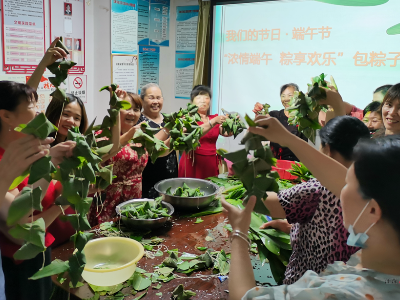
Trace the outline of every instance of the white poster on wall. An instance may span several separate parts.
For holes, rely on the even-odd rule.
[[[18,73],[22,74],[32,72],[36,67],[40,61],[45,51],[45,31],[44,0],[29,1],[23,0],[2,0],[2,26],[3,33],[2,37],[3,63],[3,70],[9,73]]]
[[[138,55],[132,55],[130,56],[126,55],[112,55],[112,82],[118,84],[120,88],[126,91],[130,92],[137,93],[138,69]]]
[[[50,18],[51,22],[50,31],[50,36],[51,42],[57,37],[62,37],[64,43],[70,53],[67,58],[77,63],[69,72],[71,74],[82,74],[85,70],[85,0],[50,0]]]
[[[138,0],[129,0],[121,1],[111,0],[111,54],[138,54]]]
[[[68,77],[68,81],[69,93],[70,93],[81,99],[83,103],[87,103],[87,76],[85,75],[70,76]]]

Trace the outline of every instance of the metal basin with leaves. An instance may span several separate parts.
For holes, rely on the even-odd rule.
[[[119,204],[116,208],[117,215],[121,215],[121,219],[124,224],[129,228],[133,230],[139,230],[143,229],[146,230],[151,229],[155,229],[163,226],[169,219],[169,217],[161,217],[154,219],[135,219],[127,217],[120,212],[124,209],[123,208],[131,204],[141,204],[145,202],[154,202],[154,199],[133,199]],[[163,201],[160,203],[163,207],[168,209],[168,214],[171,215],[174,213],[174,207],[170,204]]]
[[[120,237],[106,237],[92,240],[85,245],[84,251],[86,258],[86,265],[83,271],[82,276],[85,281],[93,285],[102,286],[112,286],[123,282],[130,278],[135,271],[137,262],[144,256],[144,248],[140,243],[132,239]]]
[[[216,194],[218,193],[219,187],[213,183],[209,181],[201,179],[193,178],[173,178],[169,179],[166,179],[159,182],[155,185],[155,190],[163,196],[163,200],[173,205],[175,208],[183,210],[195,210],[206,207],[213,201]],[[167,189],[171,187],[172,192],[179,187],[182,187],[184,183],[192,189],[199,188],[201,192],[204,192],[204,196],[198,197],[184,197],[174,196],[166,194]]]

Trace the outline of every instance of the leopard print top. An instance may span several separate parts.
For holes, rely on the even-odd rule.
[[[351,255],[360,249],[359,248],[348,246],[346,242],[349,234],[343,224],[342,211],[340,200],[328,190],[316,179],[312,179],[307,182],[295,186],[289,189],[281,191],[278,195],[279,200],[286,213],[287,219],[289,223],[293,224],[290,234],[291,238],[291,243],[293,251],[286,269],[284,284],[291,284],[297,281],[308,269],[320,274],[327,266],[335,261],[340,261],[347,262]]]

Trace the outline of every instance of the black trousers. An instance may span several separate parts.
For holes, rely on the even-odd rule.
[[[32,259],[23,261],[21,264],[15,264],[13,260],[2,255],[2,265],[5,278],[5,291],[7,300],[49,300],[53,289],[51,277],[44,278],[36,280],[30,280],[28,279],[42,267],[43,263],[43,254],[41,253]],[[45,252],[45,267],[51,263],[51,249],[47,248]]]

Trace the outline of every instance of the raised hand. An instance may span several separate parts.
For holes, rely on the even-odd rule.
[[[36,138],[32,135],[28,135],[9,144],[0,162],[0,172],[4,177],[11,184],[13,180],[22,174],[33,163],[43,157],[49,154],[50,143],[51,143],[55,140],[52,138],[47,138],[44,140],[40,140]]]

